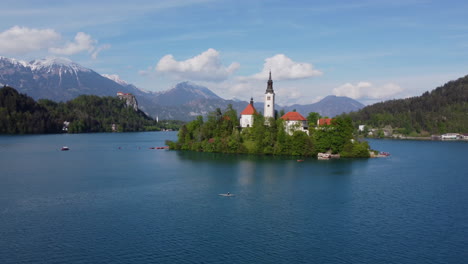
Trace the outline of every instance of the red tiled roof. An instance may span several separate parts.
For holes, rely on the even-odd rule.
[[[241,115],[252,115],[256,113],[257,113],[255,108],[252,104],[248,104],[245,109],[241,112]]]
[[[319,126],[326,125],[331,125],[331,123],[332,119],[330,118],[323,118],[318,120],[318,124]]]
[[[284,120],[295,121],[306,121],[306,117],[305,119],[300,113],[296,112],[289,112],[287,113],[280,118]]]

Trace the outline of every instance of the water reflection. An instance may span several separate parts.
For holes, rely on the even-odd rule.
[[[291,180],[303,177],[321,177],[326,176],[328,180],[333,180],[334,176],[350,176],[354,173],[364,173],[368,164],[368,159],[347,159],[324,161],[320,161],[310,158],[302,162],[297,162],[296,157],[278,156],[237,155],[236,154],[204,153],[188,151],[177,151],[176,154],[182,165],[189,162],[198,169],[192,173],[202,172],[212,174],[215,180],[218,178],[233,177],[237,179],[239,184],[244,185],[257,183],[270,184],[274,184],[287,179]]]

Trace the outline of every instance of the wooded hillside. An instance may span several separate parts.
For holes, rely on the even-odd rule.
[[[414,133],[421,134],[441,134],[449,132],[457,132],[459,133],[468,132],[468,75],[457,80],[449,82],[442,86],[437,88],[430,92],[426,92],[420,96],[404,99],[392,100],[367,106],[359,111],[348,114],[356,124],[363,124],[378,128],[382,128],[386,126],[391,126],[399,132],[406,135]]]
[[[37,102],[27,95],[18,93],[16,90],[10,87],[4,87],[0,89],[0,133],[15,134],[48,133],[55,133],[68,132],[72,133],[95,132],[112,132],[112,125],[115,124],[115,130],[122,132],[144,131],[151,130],[160,130],[162,124],[155,121],[140,110],[136,111],[131,107],[126,106],[125,101],[121,100],[116,97],[102,97],[91,95],[83,95],[65,103],[61,102],[59,103],[49,100],[40,100]],[[70,122],[68,127],[68,131],[62,131],[64,121]]]

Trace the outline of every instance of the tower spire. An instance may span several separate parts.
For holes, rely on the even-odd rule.
[[[267,88],[265,94],[264,113],[265,120],[266,124],[269,124],[268,118],[275,118],[275,111],[274,107],[275,101],[275,94],[273,88],[273,83],[271,75],[271,71],[270,69],[269,75],[269,79],[267,83]]]
[[[270,69],[269,75],[269,79],[267,83],[267,86],[266,93],[274,93],[273,86],[273,82],[271,76],[271,71]]]

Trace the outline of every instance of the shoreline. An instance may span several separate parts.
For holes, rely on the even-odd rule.
[[[431,137],[403,137],[400,136],[396,137],[386,137],[380,138],[366,137],[363,138],[367,139],[381,139],[400,140],[407,140],[426,141],[432,141],[451,142],[468,142],[468,140],[466,139],[443,139]]]

